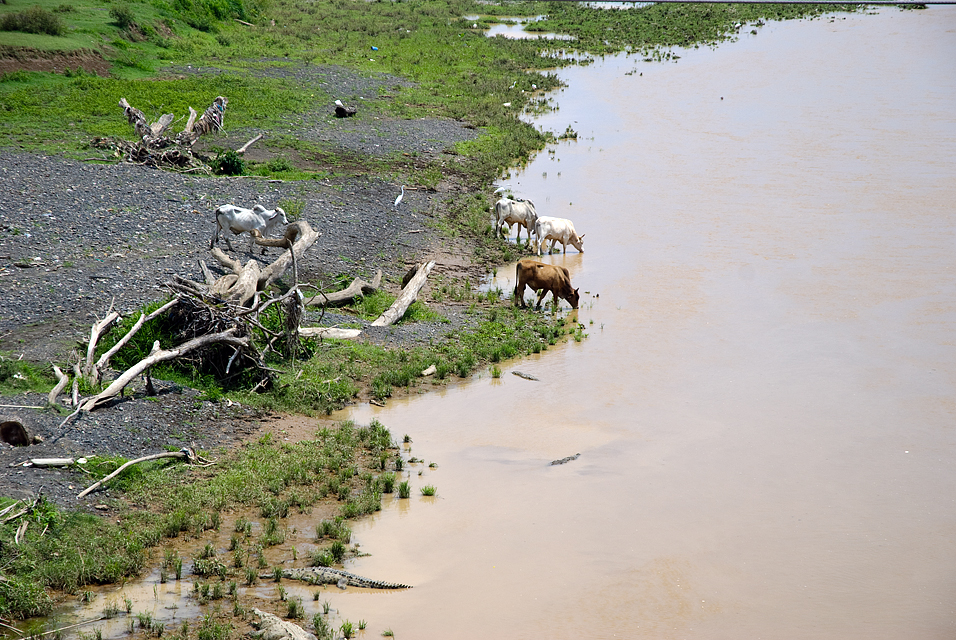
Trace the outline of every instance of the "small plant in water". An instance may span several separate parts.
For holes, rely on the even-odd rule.
[[[125,609],[127,614],[131,614],[133,606],[133,602],[129,596],[124,595],[124,601]]]
[[[304,607],[301,598],[291,598],[287,604],[287,618],[292,619],[300,619],[304,617]]]
[[[382,632],[382,636],[387,637],[394,637],[394,632],[390,629],[386,629],[386,630]]]
[[[86,604],[91,603],[96,597],[94,592],[89,590],[82,592],[81,601]]]
[[[421,487],[420,492],[421,490],[422,495],[427,496],[436,496],[436,487],[431,485],[428,485]]]
[[[363,619],[358,622],[358,629],[363,631],[365,630],[367,625],[366,621]]]
[[[103,617],[107,619],[111,619],[117,617],[119,613],[119,606],[114,600],[110,600],[104,608],[103,613]]]
[[[496,379],[500,378],[502,374],[502,370],[496,365],[491,366],[491,376]]]
[[[322,616],[320,613],[315,613],[312,619],[312,626],[318,640],[324,640],[331,637],[332,633],[327,621]]]
[[[408,481],[404,481],[399,484],[399,498],[410,498],[410,484]]]
[[[330,613],[331,607],[331,603],[330,601],[326,601],[322,603],[323,611],[324,614],[327,615]]]
[[[282,568],[277,566],[273,568],[273,578],[277,583],[281,582],[283,575]]]
[[[353,624],[349,621],[345,620],[341,626],[340,630],[343,636],[347,640],[349,640],[354,634]]]

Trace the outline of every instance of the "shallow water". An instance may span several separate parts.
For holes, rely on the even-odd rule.
[[[344,617],[368,619],[371,634],[391,627],[399,638],[645,637],[652,638],[953,638],[956,626],[956,217],[956,8],[933,6],[923,12],[882,8],[877,14],[772,24],[735,43],[684,52],[676,65],[616,56],[558,73],[570,86],[556,95],[560,110],[535,122],[558,133],[570,124],[580,137],[540,156],[508,180],[515,194],[535,200],[539,214],[570,217],[585,238],[585,252],[545,258],[566,265],[585,296],[577,316],[590,337],[505,366],[500,380],[487,374],[440,392],[344,413],[362,422],[376,416],[397,434],[413,436],[412,453],[440,466],[410,475],[414,485],[435,484],[439,496],[397,501],[354,530],[368,556],[346,567],[369,577],[413,583],[409,592],[332,594]],[[548,462],[580,452],[580,458],[558,467]],[[537,383],[511,375],[515,369],[541,378]]]

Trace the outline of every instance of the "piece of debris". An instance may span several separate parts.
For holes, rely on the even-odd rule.
[[[354,116],[357,111],[356,107],[352,106],[347,106],[340,101],[342,100],[335,100],[335,113],[336,117],[342,118]]]
[[[421,372],[421,376],[426,377],[430,376],[436,373],[437,369],[436,365],[433,364]]]
[[[581,454],[577,452],[576,454],[557,460],[550,462],[550,466],[565,464],[571,461],[576,460]]]
[[[518,371],[512,371],[512,374],[521,378],[533,381],[540,381],[540,379],[532,375]]]

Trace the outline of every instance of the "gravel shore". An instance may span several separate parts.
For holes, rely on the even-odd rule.
[[[396,294],[407,268],[424,258],[438,261],[432,277],[478,275],[482,271],[469,261],[470,252],[437,236],[432,219],[454,186],[443,183],[435,191],[407,190],[400,208],[392,207],[401,186],[372,176],[291,182],[244,177],[229,178],[185,175],[128,164],[106,164],[66,159],[0,149],[0,354],[64,366],[71,350],[88,339],[91,324],[112,305],[123,314],[135,313],[145,304],[165,298],[170,293],[164,285],[174,275],[202,281],[198,263],[202,258],[215,271],[219,268],[209,253],[216,206],[225,203],[273,208],[285,199],[304,203],[302,217],[323,235],[298,264],[300,279],[335,289],[333,279],[341,273],[370,280],[378,269],[384,270],[384,287]],[[197,391],[161,382],[159,399],[148,399],[135,389],[122,400],[77,419],[63,432],[57,428],[63,417],[48,411],[2,408],[0,414],[17,415],[44,443],[22,448],[0,447],[0,495],[23,497],[41,491],[62,506],[91,508],[110,495],[99,491],[78,503],[74,497],[88,481],[79,472],[16,466],[28,458],[118,455],[131,458],[189,445],[208,450],[232,446],[256,432],[269,417],[244,407],[201,400]],[[411,149],[420,155],[444,153],[456,141],[477,135],[461,123],[435,120],[403,121],[378,120],[364,127],[352,122],[340,125],[317,113],[303,135],[354,153],[373,154]],[[448,321],[400,325],[367,331],[365,339],[392,344],[427,343],[470,321],[462,308],[438,308]],[[303,80],[315,82],[320,76],[354,86],[345,94],[349,99],[387,87],[398,79],[369,80],[334,68],[312,68]],[[2,398],[3,405],[44,405],[46,398],[35,393]],[[215,140],[220,146],[235,148],[256,132],[238,130]],[[233,256],[248,261],[247,239],[235,238]],[[356,318],[329,312],[323,324],[356,322]],[[270,249],[266,262],[278,255],[278,249]]]

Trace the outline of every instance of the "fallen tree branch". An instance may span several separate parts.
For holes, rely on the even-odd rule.
[[[96,344],[103,333],[114,321],[120,318],[120,314],[112,310],[112,302],[110,308],[105,318],[93,324],[88,345],[86,363],[83,369],[83,374],[88,377],[91,377],[93,382],[96,383],[97,379],[93,377],[93,357],[95,353]]]
[[[249,147],[256,142],[262,138],[263,138],[263,134],[260,134],[248,141],[248,142],[238,149],[236,151],[237,154],[244,154]]]
[[[48,395],[48,405],[55,405],[58,396],[69,383],[69,377],[65,374],[62,371],[58,366],[53,365],[53,369],[58,381],[57,383]]]
[[[198,458],[192,449],[185,447],[177,452],[166,452],[143,457],[129,461],[124,464],[112,473],[92,485],[77,495],[77,499],[81,499],[93,491],[118,475],[123,471],[130,466],[141,462],[165,458],[177,458],[186,459],[192,462],[197,462]]]
[[[305,338],[324,338],[347,339],[353,339],[358,337],[363,332],[359,329],[348,329],[332,327],[300,327],[298,331],[299,336]]]
[[[99,404],[119,394],[128,384],[145,370],[157,363],[173,359],[198,348],[214,343],[224,343],[236,346],[246,346],[250,343],[248,337],[234,337],[235,327],[222,332],[198,337],[172,349],[162,350],[159,346],[159,341],[155,342],[150,355],[131,367],[114,381],[101,393],[85,401],[80,408],[82,411],[89,412]]]
[[[338,306],[348,304],[352,302],[360,296],[373,294],[378,291],[381,283],[382,273],[380,269],[371,283],[365,281],[356,277],[346,288],[339,291],[327,294],[321,293],[306,299],[305,306]]]
[[[180,300],[176,298],[147,315],[141,313],[140,317],[131,329],[112,348],[102,355],[94,365],[92,370],[94,382],[98,380],[100,375],[100,370],[104,368],[115,353],[128,343],[130,339],[134,336],[145,323],[164,313],[177,304]]]
[[[419,266],[418,270],[391,307],[384,312],[380,317],[373,321],[371,326],[388,326],[394,323],[402,317],[407,309],[416,298],[419,292],[424,285],[428,274],[435,265],[435,261],[430,261]]]

